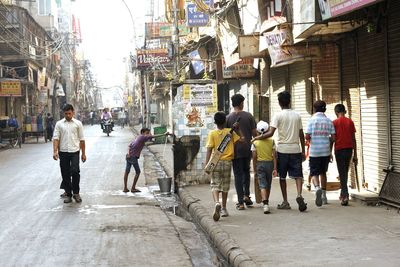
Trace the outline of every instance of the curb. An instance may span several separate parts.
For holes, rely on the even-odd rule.
[[[194,219],[196,223],[198,223],[209,237],[213,243],[224,257],[226,258],[228,262],[231,266],[240,267],[252,267],[257,265],[237,244],[221,227],[221,226],[214,222],[211,218],[209,213],[200,203],[201,200],[192,196],[183,188],[179,188],[178,193],[183,205],[189,212]]]

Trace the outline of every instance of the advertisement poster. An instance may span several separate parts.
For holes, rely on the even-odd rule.
[[[368,5],[380,2],[383,0],[318,0],[319,5],[321,12],[322,19],[325,20],[334,17],[340,16],[355,10],[360,9]]]
[[[218,101],[217,94],[217,84],[185,84],[178,89],[178,90],[174,105],[175,109],[175,115],[178,121],[181,121],[182,125],[189,128],[196,127],[203,127],[209,119],[217,110]]]

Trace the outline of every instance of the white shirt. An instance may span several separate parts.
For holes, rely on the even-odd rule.
[[[302,151],[300,145],[299,132],[302,128],[302,123],[300,115],[292,109],[284,109],[275,115],[271,121],[270,126],[278,130],[277,151],[281,153],[301,153]]]
[[[64,118],[56,123],[54,132],[53,139],[59,140],[59,151],[62,152],[74,153],[80,150],[80,141],[84,141],[83,129],[83,125],[80,121],[73,118],[69,122]]]

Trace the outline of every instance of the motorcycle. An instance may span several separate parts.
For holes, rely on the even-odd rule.
[[[108,137],[113,129],[111,128],[113,128],[113,124],[111,120],[109,119],[106,120],[102,120],[102,125],[103,133],[106,133]]]

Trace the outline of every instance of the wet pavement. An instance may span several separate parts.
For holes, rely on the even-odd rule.
[[[177,204],[174,198],[166,199],[166,210],[160,208],[161,204],[154,196],[158,189],[152,173],[140,177],[138,184],[141,193],[122,193],[123,176],[127,146],[134,136],[128,127],[121,130],[118,126],[109,138],[100,132],[99,125],[85,126],[87,150],[87,162],[81,164],[81,195],[84,202],[65,204],[59,196],[62,192],[58,189],[61,181],[59,163],[52,160],[52,144],[28,139],[21,149],[0,150],[0,256],[1,266],[184,266],[215,266],[217,261],[213,252],[199,232],[195,225],[173,214],[168,208]],[[143,161],[152,164],[151,154],[145,152],[145,156],[141,158],[140,163],[143,168]],[[133,175],[131,174],[128,182],[131,183]]]

